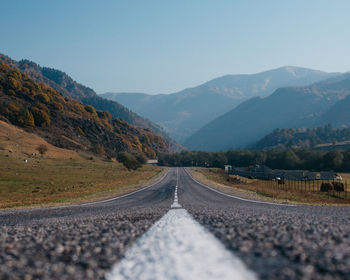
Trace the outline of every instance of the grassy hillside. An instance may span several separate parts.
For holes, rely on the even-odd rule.
[[[69,159],[60,157],[41,156],[28,157],[27,155],[12,149],[12,153],[7,150],[0,150],[0,208],[42,205],[50,205],[82,202],[100,199],[118,195],[132,191],[140,187],[142,184],[160,174],[161,168],[150,166],[145,166],[135,171],[129,171],[119,163],[104,161],[96,157],[92,160],[84,159],[84,155],[78,158]],[[51,153],[51,146],[48,151]],[[66,150],[67,154],[71,151]],[[27,158],[27,162],[23,161]]]
[[[119,119],[112,118],[108,112],[99,111],[90,105],[86,105],[62,96],[59,92],[45,84],[35,82],[26,75],[6,64],[0,63],[0,117],[15,125],[20,126],[29,131],[44,137],[46,141],[58,147],[90,151],[101,154],[106,154],[107,156],[114,157],[121,151],[132,151],[145,153],[149,157],[153,158],[160,152],[171,150],[169,143],[160,136],[130,124]]]

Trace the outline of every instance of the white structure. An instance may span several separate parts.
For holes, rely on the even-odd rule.
[[[146,164],[153,165],[157,165],[158,164],[158,160],[156,159],[151,159],[147,160]]]
[[[228,172],[232,170],[232,166],[230,165],[224,165],[225,169],[225,172]]]

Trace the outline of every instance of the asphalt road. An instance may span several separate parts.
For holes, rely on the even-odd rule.
[[[350,279],[350,207],[340,207],[292,206],[266,204],[240,200],[220,194],[202,186],[194,181],[184,169],[172,168],[161,181],[145,189],[125,197],[92,204],[53,208],[26,210],[8,210],[0,211],[0,279],[102,279],[115,263],[121,259],[128,248],[171,208],[174,198],[175,185],[178,185],[178,199],[180,204],[201,224],[216,236],[222,243],[245,263],[248,268],[256,273],[260,279]]]

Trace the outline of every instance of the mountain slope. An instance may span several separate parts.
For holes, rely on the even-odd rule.
[[[57,91],[45,84],[35,82],[26,75],[14,68],[2,62],[0,64],[0,118],[13,124],[25,128],[28,132],[33,132],[45,138],[46,141],[58,147],[73,149],[86,150],[103,154],[114,157],[121,151],[128,151],[143,152],[149,157],[154,158],[159,152],[167,152],[171,151],[170,144],[160,136],[130,124],[120,119],[112,118],[108,112],[98,111],[92,106],[82,104],[69,98],[65,98]]]
[[[182,142],[201,127],[217,117],[230,110],[242,102],[254,96],[266,96],[270,94],[279,87],[290,86],[301,86],[310,84],[337,75],[336,73],[327,73],[303,68],[293,67],[284,67],[251,75],[228,75],[210,81],[197,87],[186,89],[180,92],[167,95],[163,94],[155,95],[150,95],[139,93],[106,93],[101,96],[118,102],[129,108],[139,114],[148,118],[164,127],[175,140]]]
[[[299,87],[280,88],[271,95],[265,98],[257,97],[242,103],[234,109],[211,122],[202,128],[188,139],[184,144],[189,148],[195,150],[205,150],[209,151],[226,150],[232,148],[243,148],[252,143],[257,141],[264,136],[276,128],[307,127],[315,126],[316,121],[333,105],[338,101],[350,94],[350,88],[348,85],[350,78],[350,74],[345,74],[309,86]]]
[[[85,104],[94,106],[97,110],[108,111],[113,118],[119,118],[127,122],[144,128],[161,135],[171,141],[172,141],[162,128],[149,120],[139,116],[115,101],[110,101],[99,96],[90,88],[78,83],[65,73],[55,69],[45,67],[41,67],[37,64],[28,60],[15,61],[4,55],[0,54],[0,61],[1,61],[16,68],[23,73],[25,73],[36,82],[43,83],[60,92],[63,96],[71,98]]]
[[[316,125],[320,125],[328,123],[335,127],[348,126],[350,125],[350,96],[348,96],[341,100],[339,101],[327,110],[315,123]],[[339,86],[346,88],[350,88],[350,79],[349,79],[342,81],[342,82]]]

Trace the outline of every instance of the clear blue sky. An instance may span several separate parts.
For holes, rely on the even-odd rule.
[[[124,1],[112,0],[1,0],[0,32],[0,52],[16,59],[28,58],[42,65],[60,69],[64,71],[80,82],[93,88],[99,93],[110,91],[126,91],[156,93],[168,93],[194,86],[216,77],[227,74],[252,73],[287,65],[301,66],[328,71],[350,71],[350,0],[270,0],[242,1],[226,0],[157,0]]]

